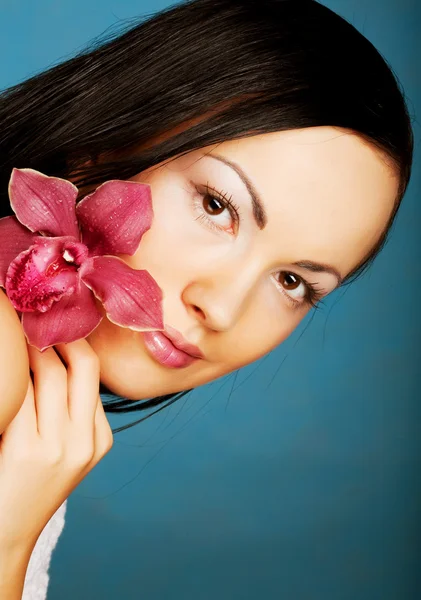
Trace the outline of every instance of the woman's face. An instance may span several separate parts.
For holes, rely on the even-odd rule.
[[[382,155],[349,131],[331,127],[318,127],[260,135],[207,147],[140,173],[131,179],[151,185],[154,221],[133,256],[120,255],[132,268],[148,270],[162,289],[164,323],[200,349],[203,357],[193,359],[174,352],[167,361],[169,352],[161,337],[146,339],[144,335],[115,325],[105,318],[87,339],[100,358],[102,381],[113,393],[135,399],[177,392],[209,382],[258,359],[285,340],[311,308],[311,302],[329,295],[369,252],[380,236],[392,211],[398,184],[397,177]]]

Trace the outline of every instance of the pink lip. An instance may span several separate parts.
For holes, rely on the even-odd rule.
[[[181,368],[189,365],[199,358],[205,358],[199,348],[189,343],[183,338],[182,334],[170,326],[166,326],[165,331],[153,331],[143,332],[143,339],[146,347],[150,354],[160,363],[165,366],[172,368]]]
[[[169,338],[175,347],[194,357],[199,358],[204,358],[203,354],[198,347],[186,341],[180,332],[170,326],[166,325],[165,331],[163,332],[166,337]]]

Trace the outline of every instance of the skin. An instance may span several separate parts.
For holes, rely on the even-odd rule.
[[[15,600],[21,598],[28,561],[39,533],[61,503],[112,446],[112,436],[98,393],[99,379],[115,393],[135,399],[184,390],[208,382],[258,359],[284,341],[310,309],[304,280],[318,288],[322,298],[334,290],[340,282],[333,272],[315,272],[292,263],[310,261],[331,265],[343,279],[363,260],[378,240],[390,217],[399,185],[395,171],[382,154],[350,132],[329,126],[254,136],[201,149],[138,174],[133,180],[151,185],[155,220],[133,256],[121,255],[132,267],[149,271],[164,291],[164,323],[173,327],[201,349],[205,357],[182,369],[165,368],[151,357],[142,342],[142,334],[118,327],[105,318],[87,339],[48,349],[44,354],[26,345],[18,318],[4,293],[0,289],[0,433],[0,513],[4,518],[0,528],[0,596]],[[247,188],[232,168],[208,154],[236,162],[256,188],[265,207],[266,227],[256,225]],[[240,215],[239,226],[222,206],[200,195],[206,184],[232,197]],[[29,365],[34,375],[34,386],[28,380]]]
[[[25,337],[17,314],[2,289],[0,289],[0,329],[1,333],[0,356],[0,435],[17,413],[24,399],[28,385],[29,362],[26,347]]]
[[[340,284],[331,272],[314,272],[292,264],[298,261],[311,261],[331,265],[343,279],[363,260],[379,238],[392,211],[398,188],[396,172],[383,154],[350,131],[332,127],[318,127],[266,134],[226,142],[192,152],[147,170],[131,179],[151,185],[154,216],[152,227],[144,236],[134,256],[119,255],[134,268],[148,270],[163,290],[164,323],[178,329],[187,340],[200,348],[206,357],[180,369],[161,366],[146,350],[140,333],[118,327],[105,318],[87,339],[100,359],[102,381],[113,393],[136,399],[180,391],[209,382],[260,358],[285,340],[312,307],[306,300],[306,281],[314,286],[324,298]],[[234,161],[250,179],[264,204],[268,224],[262,229],[254,221],[250,196],[245,185],[235,171],[211,155]],[[206,184],[231,198],[241,214],[238,228],[229,213],[211,198],[201,198]]]

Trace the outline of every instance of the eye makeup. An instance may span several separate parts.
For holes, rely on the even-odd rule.
[[[240,207],[233,202],[232,196],[220,191],[213,187],[207,182],[205,186],[200,186],[191,182],[197,193],[193,198],[192,206],[194,211],[197,215],[196,219],[211,230],[235,235],[238,233],[241,221]],[[295,309],[305,306],[310,306],[314,308],[319,308],[320,300],[326,294],[323,290],[317,287],[317,284],[311,283],[302,276],[290,270],[280,270],[272,274],[272,278],[277,288],[285,297],[290,306]],[[292,296],[279,281],[279,276],[292,276],[306,289],[301,299],[297,299]],[[224,211],[228,211],[230,219],[229,227],[227,228],[215,222],[215,218],[221,215]],[[204,207],[204,202],[208,202],[208,211]]]
[[[240,208],[232,200],[232,196],[219,191],[211,187],[208,182],[202,189],[198,185],[194,185],[199,197],[193,198],[193,209],[198,215],[197,219],[201,221],[211,229],[229,233],[234,235],[238,232],[241,219]],[[215,222],[214,218],[222,214],[224,210],[228,211],[233,225],[228,230]],[[203,207],[205,201],[210,201],[207,206],[214,213],[212,214]],[[210,204],[213,204],[213,208],[210,208]]]
[[[301,300],[297,300],[290,294],[288,294],[285,288],[279,281],[278,277],[273,277],[276,285],[281,293],[285,295],[293,308],[298,308],[304,305],[310,306],[316,309],[320,308],[320,300],[325,294],[323,290],[316,287],[316,284],[311,283],[303,277],[298,275],[292,271],[286,270],[276,271],[275,275],[280,275],[284,277],[288,276],[292,276],[301,284],[305,287],[305,292]]]

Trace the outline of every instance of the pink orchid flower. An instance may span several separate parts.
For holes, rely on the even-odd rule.
[[[58,343],[68,343],[87,336],[98,326],[104,315],[100,309],[102,304],[108,319],[117,325],[137,331],[163,330],[162,291],[148,271],[134,269],[121,259],[110,254],[134,254],[144,233],[151,227],[153,216],[150,186],[138,182],[114,180],[105,182],[75,205],[79,189],[68,180],[48,176],[32,169],[14,169],[12,173],[9,185],[10,204],[16,216],[0,218],[0,287],[4,287],[11,303],[21,314],[22,326],[29,343],[42,351]]]

